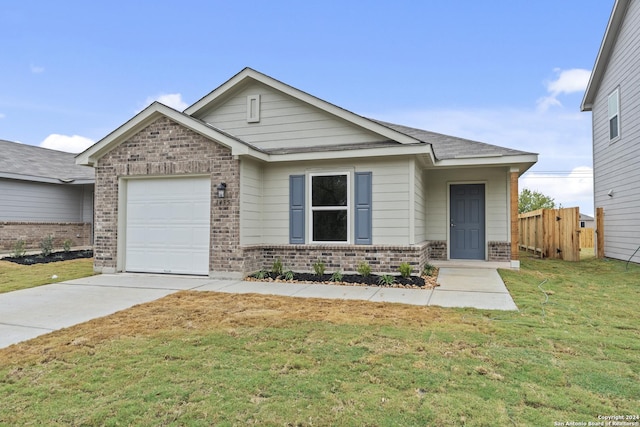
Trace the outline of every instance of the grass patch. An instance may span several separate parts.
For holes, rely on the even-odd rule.
[[[63,261],[46,264],[37,264],[26,266],[0,260],[0,293],[8,292],[23,289],[74,279],[85,277],[93,275],[93,259],[76,259],[78,260]],[[53,278],[54,274],[57,278]]]
[[[623,262],[588,259],[578,263],[523,258],[521,271],[500,271],[521,311],[501,312],[334,300],[302,299],[256,295],[184,292],[0,350],[0,424],[69,425],[418,425],[552,425],[556,422],[596,422],[598,415],[637,414],[640,409],[640,327],[637,314],[640,267],[634,264],[626,271]]]

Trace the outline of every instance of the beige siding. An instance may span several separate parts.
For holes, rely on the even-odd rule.
[[[264,149],[306,147],[360,143],[385,140],[381,136],[364,130],[347,122],[257,82],[254,82],[198,117],[206,122],[259,147]],[[247,119],[247,96],[260,94],[260,122],[250,124]]]
[[[263,169],[260,163],[247,159],[243,159],[240,164],[241,175],[240,184],[240,241],[241,245],[253,245],[262,243],[264,226],[262,213],[263,209]]]
[[[289,176],[295,174],[306,174],[320,172],[372,172],[373,210],[372,216],[373,234],[373,243],[377,245],[409,245],[409,180],[408,171],[409,159],[388,161],[364,160],[354,167],[352,161],[312,162],[271,165],[263,171],[263,244],[289,244]],[[308,227],[309,210],[305,219]],[[305,240],[309,242],[309,235]]]
[[[83,185],[83,193],[82,216],[82,221],[88,223],[93,223],[93,216],[94,194],[94,185]]]
[[[620,259],[629,259],[640,244],[640,159],[640,82],[640,50],[640,1],[632,1],[626,16],[595,100],[593,108],[594,173],[595,207],[605,207],[605,256]],[[608,105],[608,97],[618,86],[620,93],[620,138],[614,142],[609,142]],[[606,194],[613,189],[613,198]],[[640,255],[633,259],[639,263]]]
[[[414,188],[415,200],[414,204],[415,208],[415,215],[414,219],[415,223],[415,240],[413,243],[419,243],[426,240],[426,206],[427,196],[424,181],[425,171],[422,169],[416,166],[415,173],[415,184]]]
[[[426,240],[447,240],[448,236],[449,220],[448,193],[450,184],[475,183],[485,183],[486,237],[487,241],[509,241],[509,230],[508,175],[508,171],[504,168],[476,168],[472,169],[456,169],[437,171],[427,171],[425,176],[426,186],[426,192],[428,200],[426,206]]]

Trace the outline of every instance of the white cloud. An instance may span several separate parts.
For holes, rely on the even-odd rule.
[[[539,162],[536,168],[543,170],[569,171],[578,166],[591,163],[591,136],[590,115],[586,113],[544,112],[533,109],[516,109],[510,108],[478,109],[408,111],[404,112],[370,113],[371,117],[382,120],[473,140],[529,152],[539,153]]]
[[[70,136],[57,134],[50,134],[40,145],[40,147],[73,153],[79,153],[95,143],[91,139],[77,135]]]
[[[570,94],[584,91],[588,84],[591,73],[591,70],[581,69],[571,69],[567,70],[555,69],[554,71],[557,75],[555,80],[544,82],[549,95],[542,97],[537,101],[538,107],[542,112],[553,106],[563,106],[557,98],[563,94]]]
[[[31,64],[30,69],[33,74],[40,74],[44,72],[45,70],[45,68],[40,66],[38,66]]]
[[[182,100],[182,95],[179,93],[175,93],[173,94],[161,94],[154,97],[148,97],[145,101],[143,108],[138,111],[139,112],[141,111],[152,103],[156,101],[175,109],[179,111],[183,111],[189,106],[186,102]]]
[[[591,167],[585,166],[574,167],[569,173],[555,172],[539,173],[541,172],[529,172],[522,176],[519,183],[520,189],[528,188],[533,191],[537,191],[554,199],[557,205],[561,205],[564,207],[573,207],[578,206],[581,212],[589,215],[593,215],[593,171]]]
[[[538,163],[532,167],[531,171],[547,171],[543,173],[528,172],[521,178],[520,187],[539,191],[555,199],[556,203],[567,207],[578,206],[585,215],[593,213],[592,177],[585,172],[592,163],[591,128],[591,114],[578,112],[572,113],[560,108],[551,112],[533,108],[527,109],[504,108],[488,109],[476,109],[407,111],[403,112],[371,113],[365,115],[382,120],[496,145],[539,154]]]

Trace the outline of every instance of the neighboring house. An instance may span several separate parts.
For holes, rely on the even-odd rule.
[[[470,259],[512,262],[517,268],[517,227],[518,177],[537,161],[537,155],[364,118],[253,70],[248,67],[181,113],[159,103],[154,103],[77,157],[77,164],[94,166],[96,175],[95,271],[109,272],[121,271],[240,276],[271,266],[279,257],[287,270],[310,271],[317,260],[325,262],[327,271],[355,271],[360,262],[368,262],[374,271],[394,272],[402,261],[421,269],[428,260]]]
[[[591,229],[595,228],[595,219],[592,217],[588,215],[580,213],[579,216],[579,224],[580,228],[587,228]]]
[[[52,236],[56,247],[62,247],[63,242],[69,238],[74,246],[90,245],[92,236],[94,172],[92,168],[76,165],[74,154],[12,142],[0,140],[0,251],[10,252],[18,240],[24,240],[28,248],[37,248],[44,237]]]
[[[604,256],[628,261],[640,246],[640,159],[640,0],[616,0],[581,107],[583,111],[592,111],[594,191],[595,207],[604,207]],[[640,262],[640,250],[632,260]]]

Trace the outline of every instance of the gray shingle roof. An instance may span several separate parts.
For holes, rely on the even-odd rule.
[[[75,165],[75,154],[3,140],[0,140],[0,176],[36,181],[61,182],[71,180],[94,182],[94,169],[91,167]]]
[[[437,159],[441,160],[461,158],[483,157],[494,156],[508,156],[536,154],[528,152],[507,148],[476,141],[450,136],[428,131],[371,119],[373,121],[432,145],[433,150]]]

